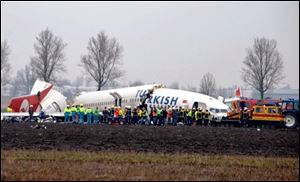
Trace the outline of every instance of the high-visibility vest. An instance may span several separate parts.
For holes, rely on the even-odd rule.
[[[12,108],[8,107],[7,108],[7,112],[13,112]]]
[[[187,115],[187,116],[192,117],[192,111],[190,110]]]
[[[199,111],[196,111],[195,114],[195,119],[198,120],[199,118]]]
[[[143,110],[139,110],[138,115],[140,117],[142,117],[143,112],[141,111]]]
[[[199,111],[197,113],[198,117],[197,115],[198,119],[202,119],[202,113],[203,112]]]
[[[119,116],[123,116],[123,111],[124,110],[120,109],[118,114]]]
[[[84,107],[80,107],[79,110],[80,113],[84,113],[85,112],[85,108]]]
[[[157,116],[161,116],[162,114],[162,110],[161,109],[157,109],[157,113],[156,111]]]
[[[71,107],[70,111],[73,113],[76,113],[77,112],[77,108],[75,107]]]
[[[64,113],[71,113],[71,109],[69,108],[65,108],[64,111]]]
[[[208,119],[210,114],[211,113],[207,111],[207,112],[204,113],[204,119]]]
[[[87,114],[93,113],[93,109],[92,108],[88,108],[86,111]]]
[[[98,116],[99,114],[99,110],[97,109],[95,109],[93,113],[94,115]]]

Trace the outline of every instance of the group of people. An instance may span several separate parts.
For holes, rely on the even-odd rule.
[[[84,108],[83,104],[80,105],[72,105],[72,107],[71,108],[68,104],[67,106],[64,110],[64,122],[75,122],[79,124],[83,124],[85,120],[85,116],[86,116],[86,120],[88,124],[97,123],[100,121],[99,118],[100,112],[97,106],[96,110],[89,107],[88,108]]]
[[[172,126],[181,125],[190,125],[188,126],[197,125],[209,125],[210,121],[210,112],[206,109],[197,108],[187,109],[180,107],[170,107],[154,106],[149,108],[148,110],[144,107],[134,107],[133,110],[130,106],[126,106],[123,110],[121,107],[105,107],[101,112],[98,107],[94,109],[90,107],[86,108],[82,105],[77,105],[67,106],[64,111],[64,122],[68,123],[71,122],[81,124],[85,123],[90,124],[96,124],[103,123],[112,124],[143,125],[153,125],[157,126],[174,125]]]

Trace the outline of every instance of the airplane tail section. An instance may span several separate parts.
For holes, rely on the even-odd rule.
[[[65,103],[65,101],[61,101],[62,98],[66,98],[59,95],[61,97],[57,97],[58,94],[50,94],[57,91],[52,90],[53,85],[39,80],[36,80],[36,81],[30,94],[31,95],[28,95],[17,97],[12,98],[9,103],[8,107],[10,107],[11,108],[13,112],[28,112],[30,105],[34,106],[33,107],[33,112],[37,112],[41,110],[43,108],[47,109],[50,106],[44,104],[45,101],[52,101],[56,103]],[[52,96],[51,98],[49,97]]]
[[[242,93],[240,88],[239,86],[235,92],[235,96],[239,98],[242,97]]]

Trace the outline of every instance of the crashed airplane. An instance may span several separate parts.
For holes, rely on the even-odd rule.
[[[151,84],[153,85],[148,85],[116,89],[90,92],[83,92],[73,100],[75,105],[83,104],[86,107],[96,108],[97,107],[101,110],[106,107],[117,106],[123,107],[128,106],[134,107],[142,104],[148,106],[175,107],[192,108],[196,108],[200,107],[204,109],[208,109],[213,117],[219,120],[227,115],[228,106],[216,99],[209,96],[198,93],[180,90],[166,88],[160,84]],[[9,106],[15,113],[10,113],[17,116],[17,113],[21,113],[28,112],[30,105],[33,105],[33,112],[40,112],[42,109],[46,114],[58,113],[55,115],[63,116],[63,111],[67,104],[66,97],[54,89],[52,84],[37,80],[34,85],[30,95],[12,98],[10,101]]]

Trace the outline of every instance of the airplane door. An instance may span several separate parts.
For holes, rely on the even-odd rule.
[[[193,105],[192,109],[193,108],[199,109],[197,108],[201,107],[202,109],[206,109],[206,104],[201,102],[194,102]]]
[[[194,108],[198,109],[198,102],[194,102],[193,106],[191,107]]]
[[[114,106],[118,106],[118,105],[117,102],[118,104],[118,99],[115,99],[115,103]]]
[[[123,99],[119,98],[119,106],[122,107],[122,100]]]
[[[121,108],[121,103],[122,99],[121,95],[116,92],[111,93],[109,94],[112,95],[114,97],[115,101],[115,106],[120,106]],[[119,100],[119,105],[118,103]]]

